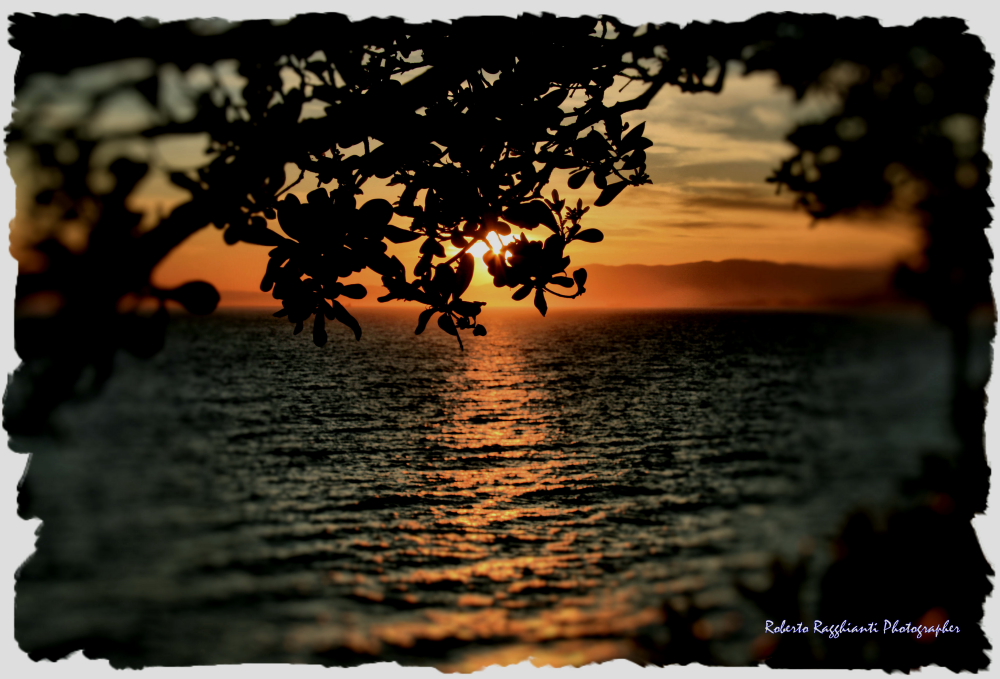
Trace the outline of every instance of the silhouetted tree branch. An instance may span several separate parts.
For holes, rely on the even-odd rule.
[[[985,506],[989,475],[983,442],[984,388],[966,375],[971,314],[990,304],[988,162],[981,141],[993,60],[959,19],[927,19],[908,27],[886,28],[872,20],[768,13],[740,23],[629,26],[612,17],[477,17],[415,25],[394,18],[352,22],[337,14],[229,24],[14,15],[10,42],[22,53],[16,76],[17,109],[7,137],[9,157],[27,151],[32,159],[22,176],[36,201],[28,220],[38,232],[17,284],[19,309],[41,299],[53,305],[48,314],[17,316],[14,341],[24,362],[9,385],[4,424],[12,435],[39,430],[60,403],[105,381],[119,348],[147,357],[162,347],[171,299],[194,313],[211,313],[220,298],[210,284],[196,281],[165,291],[150,282],[152,269],[188,237],[211,224],[231,243],[245,242],[270,248],[262,282],[299,333],[309,325],[316,345],[327,343],[326,321],[340,322],[360,338],[363,329],[341,301],[369,294],[350,276],[370,268],[387,289],[380,299],[418,302],[417,335],[433,321],[462,345],[462,331],[484,336],[483,302],[464,299],[480,260],[496,284],[546,314],[549,296],[573,298],[586,292],[587,271],[572,268],[568,248],[600,242],[604,235],[582,224],[589,207],[550,188],[555,171],[568,172],[571,192],[591,181],[601,192],[593,207],[607,206],[628,187],[647,184],[645,125],[627,128],[621,116],[644,109],[665,86],[691,93],[722,91],[730,64],[742,63],[744,72],[771,71],[800,98],[820,89],[839,97],[840,111],[790,132],[797,151],[770,178],[817,219],[894,206],[918,212],[927,239],[923,263],[897,272],[900,287],[922,300],[953,335],[955,375],[952,419],[963,450],[954,467],[938,464],[915,485],[955,507],[943,514],[931,506],[900,512],[879,541],[865,520],[852,520],[842,539],[850,553],[823,578],[821,609],[837,616],[875,602],[895,610],[946,611],[974,620],[990,587],[968,519]],[[825,659],[795,638],[770,651],[775,666],[856,665],[909,669],[917,663],[972,669],[985,666],[985,636],[968,634],[950,657],[936,645],[922,648],[918,658],[901,640],[890,641],[872,658],[841,642]],[[189,198],[151,225],[128,203],[140,183],[158,174],[189,194]],[[775,564],[774,584],[757,605],[778,617],[798,613],[805,562],[791,569]],[[682,641],[657,650],[665,663],[708,657],[707,647],[689,634],[698,611],[667,611],[671,634]],[[141,97],[149,117],[142,129],[96,129],[94,122],[109,103],[119,96]],[[208,156],[201,167],[171,167],[154,152],[157,139],[196,137]],[[921,561],[927,543],[937,549],[934,586],[915,588],[895,575],[901,553],[908,564]],[[365,188],[385,181],[401,190],[398,201],[360,200]],[[89,67],[88,86],[68,100],[60,77]],[[512,237],[518,235],[477,260],[469,250],[492,235]],[[388,255],[389,244],[420,243],[415,263]],[[85,229],[86,247],[75,247],[62,235],[72,227]],[[859,591],[857,574],[875,569],[881,575]],[[291,190],[310,185],[304,202]]]
[[[626,188],[647,183],[644,127],[627,128],[621,115],[643,109],[667,85],[692,93],[722,91],[728,64],[742,61],[747,71],[771,70],[799,96],[823,87],[842,97],[843,110],[828,120],[800,127],[788,138],[800,149],[774,175],[817,218],[903,201],[923,212],[929,240],[923,272],[901,271],[901,280],[959,334],[974,306],[989,301],[987,162],[980,135],[992,60],[960,20],[923,20],[912,27],[882,28],[875,19],[839,19],[826,15],[764,14],[743,23],[629,26],[612,17],[476,17],[414,25],[395,18],[351,22],[341,14],[303,15],[283,23],[253,21],[213,28],[207,24],[14,15],[11,42],[22,54],[15,80],[21,98],[34,75],[68,73],[71,68],[140,62],[154,65],[95,88],[74,120],[55,127],[42,100],[20,106],[7,145],[31,149],[39,171],[38,204],[52,222],[37,248],[47,264],[20,277],[18,300],[51,292],[59,310],[46,319],[18,319],[17,350],[26,361],[51,361],[64,384],[47,395],[8,399],[7,421],[41,422],[47,409],[73,391],[82,374],[120,347],[147,355],[162,343],[166,300],[175,299],[194,313],[213,310],[219,296],[204,282],[165,292],[150,285],[150,271],[175,247],[208,224],[220,229],[228,243],[246,242],[271,248],[261,288],[272,293],[298,334],[309,323],[317,346],[327,342],[326,320],[343,323],[360,339],[362,328],[340,300],[366,297],[368,289],[345,280],[367,268],[380,275],[387,292],[378,299],[419,302],[418,335],[434,318],[445,333],[483,335],[482,302],[464,299],[477,263],[468,250],[491,234],[520,236],[482,258],[495,284],[547,311],[546,295],[577,297],[585,291],[586,271],[572,269],[567,249],[576,242],[597,243],[603,234],[581,224],[587,208],[548,191],[554,171],[568,171],[571,191],[591,180],[601,193],[594,206],[606,206]],[[205,134],[210,161],[195,171],[123,157],[107,163],[107,142]],[[152,171],[164,173],[191,198],[144,232],[125,200]],[[92,134],[91,123],[106,101],[125,92],[143,96],[151,112],[151,124],[141,132]],[[211,72],[211,84],[189,94],[194,115],[182,115],[164,97],[172,70],[197,68]],[[62,223],[84,221],[90,236],[84,253],[71,252],[55,237]],[[358,200],[373,179],[401,188],[399,201]],[[387,253],[389,244],[420,241],[419,257],[409,266]],[[88,339],[69,350],[61,340],[87,318]],[[104,167],[113,177],[113,189],[94,189],[92,174]],[[623,97],[615,83],[640,82],[643,91]],[[304,203],[289,189],[316,182]],[[238,62],[238,75],[219,75],[226,60]],[[409,220],[408,229],[390,225],[394,217]],[[75,57],[67,62],[50,44]]]

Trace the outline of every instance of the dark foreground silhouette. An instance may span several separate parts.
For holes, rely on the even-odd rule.
[[[549,186],[554,170],[568,170],[570,192],[590,180],[601,190],[596,209],[647,183],[644,126],[626,129],[621,114],[644,108],[661,88],[673,86],[694,94],[719,92],[730,62],[743,62],[746,72],[771,70],[800,97],[816,87],[837,94],[844,108],[825,121],[798,127],[788,138],[799,149],[771,178],[817,219],[892,205],[919,212],[927,243],[920,267],[899,269],[897,287],[923,302],[953,336],[953,426],[964,447],[950,486],[935,493],[950,498],[951,512],[901,513],[881,539],[854,521],[844,541],[854,549],[827,581],[845,607],[865,600],[844,586],[858,553],[880,559],[888,543],[913,548],[913,522],[928,515],[927,532],[971,555],[979,552],[967,521],[984,508],[989,475],[983,443],[984,379],[967,374],[973,310],[991,304],[987,158],[982,149],[983,120],[993,61],[960,19],[923,20],[910,27],[883,28],[876,20],[768,13],[742,23],[628,26],[613,18],[489,17],[413,25],[392,18],[357,22],[335,14],[302,16],[282,24],[261,21],[221,27],[203,23],[114,22],[87,16],[14,16],[12,43],[21,53],[16,79],[18,112],[7,136],[9,153],[27,152],[35,245],[18,278],[17,299],[21,311],[43,304],[49,313],[17,317],[14,342],[24,365],[14,374],[5,399],[5,427],[13,435],[44,431],[54,408],[76,395],[92,392],[108,378],[118,349],[149,357],[162,347],[171,299],[197,315],[215,310],[219,293],[202,281],[163,291],[150,285],[150,272],[175,246],[210,224],[227,240],[272,248],[261,287],[272,292],[297,334],[310,323],[315,344],[327,344],[326,320],[344,323],[360,340],[362,327],[339,300],[364,298],[369,290],[347,281],[352,273],[372,269],[388,291],[378,299],[419,302],[418,335],[432,322],[462,343],[462,334],[485,335],[482,303],[464,299],[477,261],[468,250],[491,234],[520,236],[482,260],[496,284],[547,313],[547,297],[584,294],[588,273],[570,266],[569,246],[601,242],[604,235],[583,225],[588,207]],[[912,657],[891,649],[863,654],[865,661],[893,667],[933,662],[972,669],[984,666],[984,658],[963,645],[933,644]],[[150,226],[127,202],[143,180],[163,176],[191,197]],[[138,147],[171,135],[203,135],[210,158],[201,168],[178,168]],[[965,601],[976,612],[988,587],[983,570],[955,579],[951,593],[926,591],[931,619]],[[107,100],[130,95],[151,121],[139,130],[103,129],[95,122]],[[99,67],[64,120],[52,115],[60,90],[38,84],[84,67]],[[364,185],[375,178],[402,187],[398,202],[358,199]],[[606,106],[605,95],[622,78],[646,84],[642,94]],[[411,267],[385,253],[390,244],[420,241],[418,257]],[[781,644],[773,662],[808,663],[812,657]],[[200,70],[203,85],[170,89],[176,73]],[[71,247],[60,238],[69,225],[85,231],[84,247]],[[317,182],[303,203],[289,190],[303,182]],[[153,69],[129,70],[122,60],[149,59]],[[218,65],[235,59],[242,84]],[[962,642],[981,650],[983,638],[965,634]]]

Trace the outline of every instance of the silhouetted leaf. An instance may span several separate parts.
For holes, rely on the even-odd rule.
[[[569,94],[568,89],[557,89],[547,94],[541,98],[540,102],[548,106],[558,107],[565,101]]]
[[[457,300],[451,304],[451,308],[454,312],[463,316],[473,317],[478,316],[485,304],[484,302],[471,302],[463,300]]]
[[[450,316],[446,314],[442,314],[438,319],[438,324],[441,329],[450,335],[457,336],[458,332],[455,326],[454,322]]]
[[[622,167],[623,170],[629,170],[638,168],[646,163],[646,153],[641,150],[637,150],[627,157]]]
[[[573,279],[565,276],[560,276],[551,278],[549,283],[562,287],[567,288],[571,288],[574,284]]]
[[[313,330],[313,341],[316,346],[322,347],[328,342],[328,336],[325,327],[325,321],[324,314],[318,311],[315,315]]]
[[[589,176],[591,171],[589,168],[583,171],[573,174],[569,177],[568,184],[569,188],[576,190],[580,189],[584,184]]]
[[[611,115],[605,121],[605,128],[609,138],[614,142],[620,140],[622,132],[622,120],[620,116]]]
[[[392,205],[387,200],[381,199],[374,199],[366,202],[358,211],[357,215],[358,219],[365,227],[372,228],[381,227],[387,225],[392,218],[394,213]]]
[[[411,231],[405,230],[395,226],[387,224],[381,228],[385,238],[391,242],[397,244],[411,242],[420,238],[421,234]]]
[[[445,256],[444,246],[439,242],[432,238],[428,238],[421,244],[420,253],[424,255],[443,257]]]
[[[266,222],[261,218],[254,218],[255,223],[242,228],[235,231],[240,241],[252,244],[268,246],[279,246],[290,241],[280,235],[266,228]],[[233,226],[228,231],[234,231]]]
[[[588,278],[588,274],[586,270],[581,268],[574,271],[572,275],[578,286],[581,290],[584,287]]]
[[[360,340],[362,335],[362,329],[357,321],[342,304],[334,299],[333,304],[334,315],[335,319],[350,328],[354,333],[356,340]]]
[[[457,277],[454,290],[454,298],[457,299],[467,290],[471,282],[474,273],[475,263],[475,257],[470,253],[466,252],[460,257],[457,272]]]
[[[367,294],[367,290],[363,284],[348,284],[350,285],[344,285],[340,295],[356,300],[365,298]]]
[[[267,268],[260,284],[260,290],[263,292],[270,292],[274,285],[274,278],[271,272],[271,263],[275,260],[270,260]]]
[[[548,308],[547,302],[544,296],[544,292],[541,288],[537,288],[535,293],[534,300],[534,305],[540,312],[544,316],[546,315]]]
[[[443,263],[435,266],[432,284],[429,288],[425,286],[428,291],[440,295],[446,299],[453,293],[457,279],[456,272],[447,264]]]
[[[384,253],[374,252],[369,255],[365,260],[368,267],[377,273],[384,276],[396,276],[398,273],[398,267],[394,261]]]
[[[558,230],[558,224],[552,211],[543,201],[535,200],[527,203],[515,205],[502,212],[501,217],[505,220],[523,229],[532,229],[543,224],[554,230]]]
[[[302,205],[295,194],[289,193],[278,205],[278,220],[280,228],[290,237],[300,242],[308,236],[311,226],[308,222],[308,209]]]
[[[415,331],[415,335],[419,335],[423,333],[428,323],[436,312],[436,309],[426,309],[420,313],[418,320],[418,324]]]
[[[518,301],[525,299],[530,293],[533,287],[529,285],[525,285],[515,291],[512,297],[513,300]]]
[[[595,206],[602,207],[609,204],[630,184],[625,181],[620,181],[608,186],[602,192],[598,198],[594,203]]]
[[[418,261],[414,268],[414,275],[418,278],[423,278],[430,273],[432,266],[431,261],[432,255],[428,254],[424,254]]]
[[[622,152],[635,149],[639,147],[645,128],[645,121],[628,132],[622,140],[618,147],[619,152]]]
[[[473,336],[487,336],[487,330],[485,326],[481,325],[476,325],[473,331]]]
[[[590,243],[597,243],[604,240],[604,233],[597,229],[585,229],[576,235],[575,239]]]
[[[405,267],[399,259],[394,255],[390,259],[390,264],[393,268],[395,273],[395,277],[405,281],[406,274]]]
[[[595,130],[591,130],[585,137],[576,140],[572,145],[573,155],[586,161],[597,162],[601,162],[607,159],[611,152],[611,150],[606,140],[600,133]]]
[[[552,163],[554,167],[562,169],[577,170],[580,165],[580,159],[572,155],[551,155],[546,157],[546,161]]]
[[[546,239],[543,246],[543,250],[551,259],[557,259],[562,257],[566,242],[560,233],[556,233]]]

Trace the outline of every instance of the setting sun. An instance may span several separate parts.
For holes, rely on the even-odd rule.
[[[477,258],[482,257],[487,251],[491,249],[495,252],[499,252],[502,247],[515,239],[515,235],[501,236],[494,232],[492,232],[487,236],[488,246],[486,242],[480,241],[475,243],[469,248],[469,252]]]
[[[991,646],[982,621],[993,572],[973,522],[989,500],[988,394],[997,321],[990,236],[990,160],[984,141],[994,50],[949,6],[915,22],[774,11],[729,22],[659,10],[634,26],[612,15],[562,17],[536,7],[480,16],[358,19],[336,12],[245,20],[12,14],[10,50],[19,52],[6,146],[16,188],[9,246],[18,266],[8,341],[23,362],[11,368],[2,413],[9,448],[31,459],[16,478],[18,517],[38,524],[12,551],[14,659],[28,676],[67,656],[72,669],[229,665],[402,666],[470,673],[509,664],[561,667],[611,662],[641,666],[986,670]]]
[[[492,249],[484,242],[480,241],[475,243],[469,248],[469,252],[473,255],[478,258],[485,254],[488,250]]]

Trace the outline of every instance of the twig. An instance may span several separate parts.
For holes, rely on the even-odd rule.
[[[455,323],[456,336],[460,349],[460,351],[464,352],[464,345],[461,338],[461,331]],[[454,315],[450,311],[448,315],[452,320],[453,324],[455,321]]]
[[[276,194],[275,199],[279,198],[283,194],[291,189],[301,182],[304,179],[305,171],[303,168],[300,172],[299,177],[291,184],[287,187],[283,189]]]
[[[546,292],[561,298],[570,299],[574,299],[579,296],[579,294],[569,295],[562,294],[549,289],[545,285],[541,289]]]

